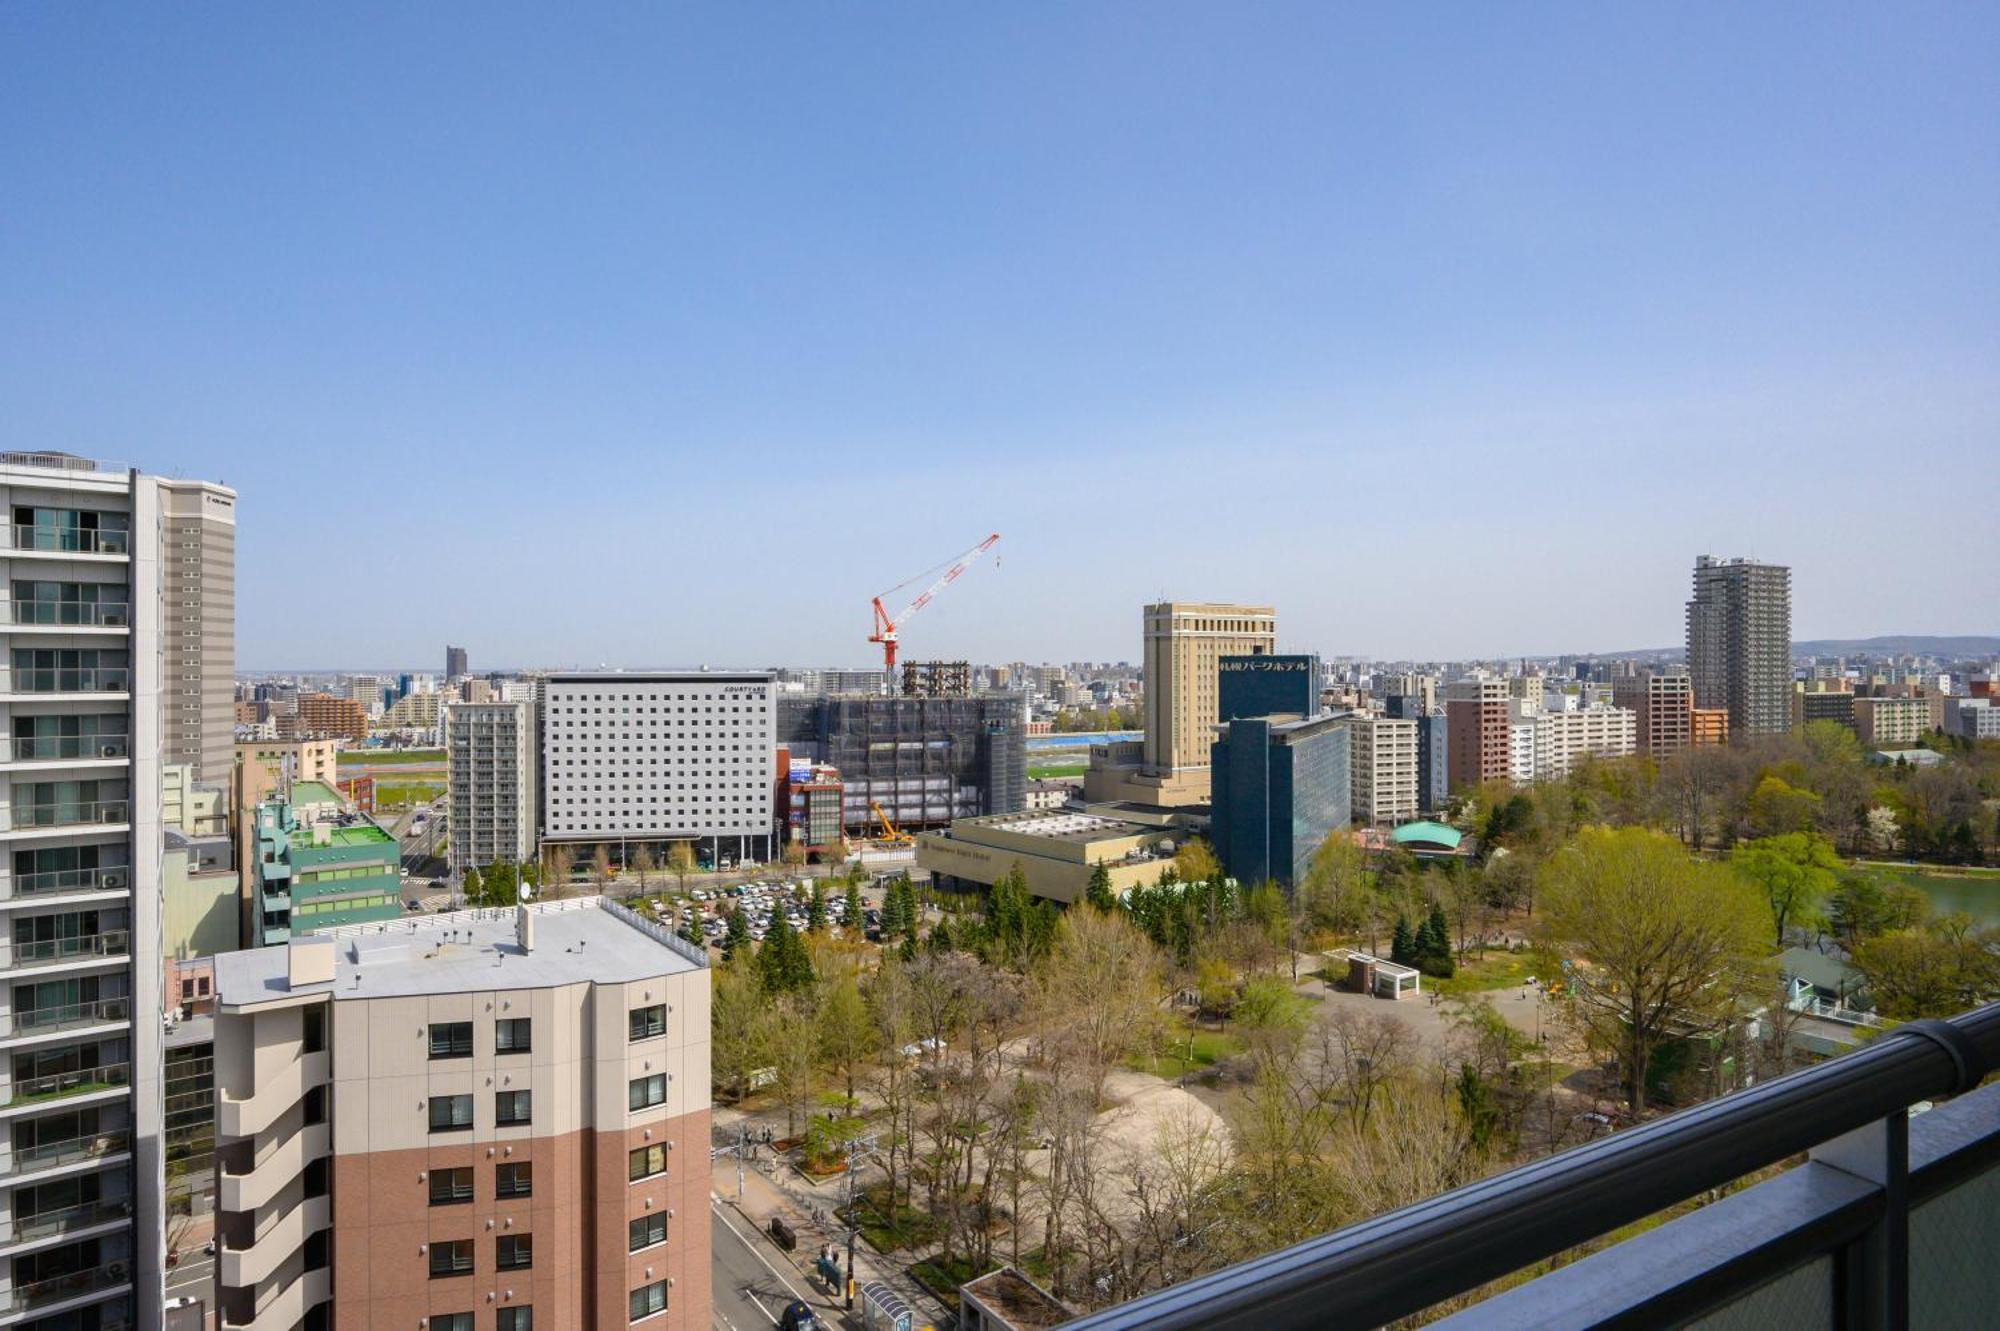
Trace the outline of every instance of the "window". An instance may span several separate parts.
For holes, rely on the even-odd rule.
[[[470,1239],[441,1242],[432,1242],[429,1246],[429,1273],[432,1279],[470,1274],[474,1269],[473,1250],[474,1242]]]
[[[665,1280],[660,1280],[630,1292],[630,1320],[635,1322],[663,1311],[667,1308],[667,1286]]]
[[[650,1006],[634,1009],[629,1013],[629,1040],[636,1041],[665,1034],[665,1007],[662,1003]]]
[[[430,1204],[434,1206],[471,1202],[473,1195],[473,1170],[469,1167],[433,1169],[429,1174]]]
[[[501,1163],[496,1169],[496,1196],[502,1198],[530,1197],[532,1189],[532,1166],[527,1163]]]
[[[496,1268],[500,1270],[511,1270],[526,1269],[532,1267],[532,1235],[503,1235],[498,1238],[496,1248]]]
[[[430,1314],[428,1321],[430,1331],[473,1331],[473,1314],[468,1311],[446,1314]]]
[[[656,1144],[640,1147],[629,1152],[629,1181],[635,1181],[665,1173],[667,1166],[665,1145]]]
[[[666,1215],[662,1212],[629,1221],[629,1251],[633,1252],[665,1242],[667,1235]]]
[[[429,1029],[429,1056],[432,1060],[470,1057],[472,1053],[472,1024],[468,1022],[432,1024]]]
[[[524,1125],[531,1122],[531,1093],[526,1090],[496,1092],[496,1126]]]
[[[628,1110],[635,1111],[665,1104],[665,1074],[654,1074],[630,1081],[628,1089]]]
[[[473,1125],[473,1098],[469,1093],[464,1095],[434,1096],[429,1099],[429,1128],[432,1133],[470,1130]]]
[[[532,1307],[525,1307],[500,1308],[496,1315],[496,1331],[533,1331]]]
[[[531,1019],[525,1018],[499,1019],[496,1023],[496,1053],[523,1053],[531,1051]]]

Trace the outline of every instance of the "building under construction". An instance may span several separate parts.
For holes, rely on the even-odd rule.
[[[972,695],[970,666],[968,661],[933,661],[905,662],[902,666],[902,695],[906,697],[939,698],[968,698]]]
[[[899,829],[947,825],[954,818],[1020,811],[1025,801],[1025,715],[1019,698],[835,696],[779,699],[777,741],[797,760],[837,767],[842,789],[842,822],[849,835],[870,836],[880,825],[870,805],[878,804]]]

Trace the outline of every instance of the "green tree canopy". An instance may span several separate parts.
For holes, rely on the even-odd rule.
[[[1786,929],[1792,925],[1810,926],[1821,918],[1821,904],[1829,898],[1838,884],[1843,864],[1830,842],[1817,834],[1800,831],[1760,838],[1740,845],[1731,852],[1730,861],[1737,871],[1763,895],[1773,917],[1775,949],[1784,948]]]

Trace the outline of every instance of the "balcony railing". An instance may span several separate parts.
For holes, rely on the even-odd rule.
[[[16,1080],[10,1085],[4,1107],[11,1108],[127,1086],[130,1081],[130,1066],[125,1062]]]
[[[130,549],[130,532],[121,530],[70,528],[54,528],[15,523],[5,527],[12,549],[61,553],[129,554]]]
[[[104,866],[98,867],[44,871],[14,875],[0,879],[0,887],[13,897],[101,891],[128,890],[131,879],[129,866]]]
[[[124,692],[130,690],[130,670],[122,667],[86,668],[17,668],[8,669],[0,678],[0,689],[20,693],[85,693]]]
[[[84,825],[129,822],[130,801],[119,799],[100,801],[73,801],[37,804],[14,804],[0,814],[0,830],[11,831]]]
[[[131,1270],[126,1262],[112,1262],[100,1267],[13,1286],[10,1290],[0,1292],[0,1312],[20,1312],[121,1287],[131,1283]]]
[[[1377,1326],[1405,1318],[1805,1151],[1812,1160],[1761,1185],[1481,1303],[1452,1320],[1469,1328],[1685,1324],[1781,1277],[1801,1278],[1800,1304],[1827,1308],[1786,1325],[1833,1325],[1833,1308],[1850,1310],[1845,1324],[1908,1326],[1911,1322],[1910,1204],[1974,1185],[2000,1154],[2000,1090],[1991,1089],[1918,1119],[1922,1150],[1912,1151],[1911,1105],[1973,1090],[2000,1062],[2000,1003],[1952,1019],[1908,1023],[1841,1057],[1069,1323],[1073,1331],[1203,1327],[1266,1331],[1328,1326]],[[1934,1234],[1925,1259],[1943,1263],[1953,1241],[1980,1264],[1972,1222],[1943,1217],[1936,1226],[1958,1225],[1956,1237]],[[1980,1276],[1962,1263],[1955,1271],[1965,1298]],[[1924,1298],[1954,1272],[1941,1267],[1925,1275]]]
[[[93,1001],[31,1008],[0,1014],[0,1038],[38,1035],[131,1020],[131,1006],[129,998],[121,996]]]
[[[0,599],[0,624],[27,627],[128,627],[130,623],[130,605],[122,602],[85,602]]]
[[[10,1225],[0,1226],[0,1242],[29,1242],[127,1218],[132,1214],[130,1199],[120,1198],[103,1200],[13,1217]]]
[[[44,939],[12,940],[0,938],[0,966],[31,967],[102,958],[124,957],[130,955],[130,936],[127,930],[112,930],[93,934]]]
[[[120,733],[88,736],[16,736],[6,741],[7,747],[0,752],[15,761],[117,759],[128,758],[130,752],[129,737]]]
[[[129,1150],[131,1138],[128,1129],[115,1129],[26,1147],[16,1146],[11,1153],[0,1157],[0,1175],[11,1176],[95,1160]]]

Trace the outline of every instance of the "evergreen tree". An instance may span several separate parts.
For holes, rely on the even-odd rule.
[[[743,906],[739,903],[730,914],[722,946],[722,951],[725,962],[733,960],[740,953],[747,953],[753,942],[747,915]]]
[[[812,886],[807,919],[807,931],[812,934],[820,935],[826,933],[828,925],[825,895],[823,886],[817,879]]]
[[[697,947],[705,947],[705,940],[701,931],[698,913],[692,909],[684,909],[681,913],[678,934],[683,940]]]
[[[1459,1104],[1473,1146],[1483,1154],[1489,1147],[1500,1113],[1490,1087],[1471,1062],[1461,1064],[1457,1087]]]
[[[914,934],[904,934],[898,953],[901,960],[905,962],[915,962],[918,957],[918,950]]]
[[[1395,922],[1392,938],[1390,960],[1398,965],[1413,966],[1419,961],[1415,940],[1407,920],[1403,915],[1399,914]]]
[[[896,889],[900,895],[901,907],[902,929],[909,938],[916,939],[922,920],[922,912],[919,906],[915,890],[908,873],[899,873],[896,882]]]
[[[848,938],[860,938],[865,928],[865,910],[859,882],[849,880],[845,890],[845,928]]]
[[[1117,907],[1118,900],[1112,888],[1108,864],[1100,861],[1092,869],[1085,894],[1088,904],[1099,911],[1111,911]]]
[[[954,942],[950,929],[948,920],[941,920],[928,937],[928,946],[933,952],[942,953],[954,950]]]
[[[1413,941],[1414,962],[1424,973],[1437,978],[1450,978],[1456,971],[1447,923],[1441,906],[1434,908],[1419,927]]]
[[[902,911],[902,899],[895,882],[891,880],[885,892],[880,912],[880,933],[885,942],[899,937],[904,932],[904,919]]]
[[[801,940],[782,909],[774,909],[771,914],[771,922],[758,954],[760,977],[767,993],[776,994],[791,992],[807,987],[812,982],[812,967]]]

